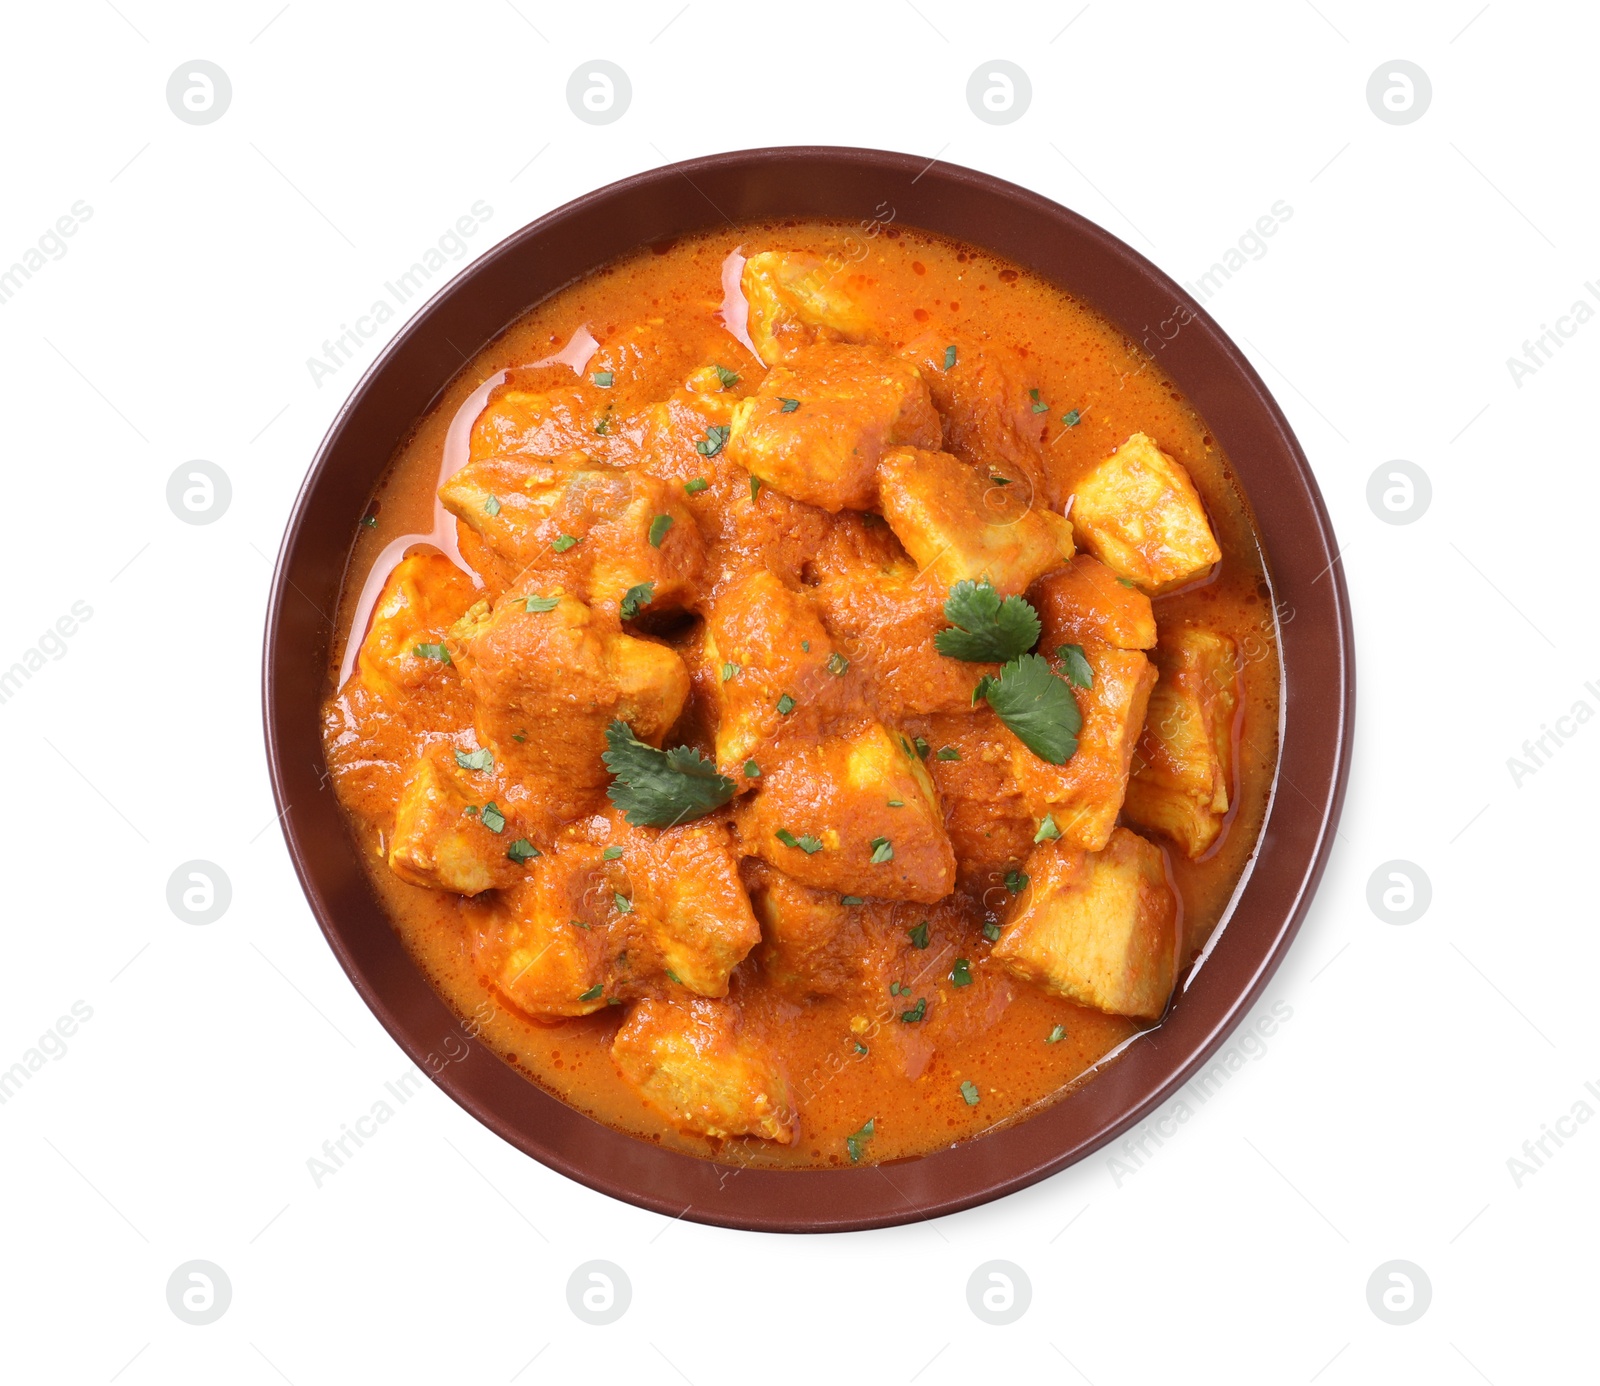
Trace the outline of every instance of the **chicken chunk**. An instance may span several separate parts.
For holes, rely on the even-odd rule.
[[[1157,629],[1150,598],[1136,587],[1118,579],[1115,573],[1089,554],[1077,554],[1066,568],[1040,579],[1028,590],[1028,599],[1040,617],[1042,627],[1041,650],[1053,651],[1064,643],[1080,643],[1088,635],[1115,647],[1127,650],[1146,650],[1156,645]]]
[[[800,995],[841,995],[858,980],[863,943],[862,936],[863,905],[845,905],[839,893],[811,888],[757,859],[747,859],[742,869],[762,932],[759,955],[762,971],[774,983]]]
[[[785,743],[777,757],[761,762],[757,793],[737,803],[735,820],[745,852],[759,856],[804,884],[845,894],[932,902],[951,892],[955,878],[955,861],[933,785],[910,740],[872,720],[848,731],[842,729],[821,741]]]
[[[1219,561],[1222,556],[1198,494],[1186,470],[1144,433],[1135,433],[1080,480],[1074,492],[1072,523],[1082,546],[1116,572],[1153,595],[1185,584]]]
[[[1109,840],[1127,789],[1131,762],[1143,726],[1157,672],[1143,652],[1119,650],[1087,634],[1080,642],[1090,670],[1090,687],[1072,687],[1082,719],[1076,752],[1060,767],[1036,756],[1018,741],[1013,742],[1012,767],[1021,796],[1036,823],[1049,814],[1064,842],[1093,851],[1103,848]]]
[[[705,657],[720,679],[714,686],[717,703],[716,759],[723,773],[740,777],[745,762],[778,738],[808,740],[823,736],[838,718],[851,716],[859,701],[860,675],[851,673],[850,662],[837,651],[807,592],[789,586],[767,569],[757,569],[718,595],[705,627]]]
[[[524,876],[524,867],[506,854],[519,835],[513,821],[504,816],[493,799],[475,799],[463,782],[463,773],[455,763],[453,746],[435,745],[415,763],[397,803],[394,830],[389,844],[388,865],[397,875],[413,884],[468,895],[514,883]]]
[[[1239,701],[1238,648],[1229,636],[1199,628],[1182,627],[1163,634],[1153,654],[1160,676],[1151,697],[1143,736],[1138,744],[1125,809],[1129,822],[1172,838],[1190,859],[1201,857],[1217,840],[1232,802],[1233,740]]]
[[[700,999],[684,1004],[646,1000],[637,1004],[613,1042],[612,1053],[620,1071],[644,1098],[680,1129],[716,1138],[751,1135],[785,1144],[794,1141],[798,1124],[790,1103],[788,1085],[776,1053],[748,1032],[733,1002]]]
[[[835,513],[842,509],[871,509],[877,504],[877,465],[885,450],[900,444],[937,448],[941,426],[918,368],[876,346],[821,342],[795,352],[789,362],[772,367],[756,392],[736,406],[726,444],[729,459],[784,494]]]
[[[467,618],[456,627],[467,684],[475,699],[475,725],[479,742],[509,783],[512,803],[536,825],[529,836],[541,843],[553,827],[593,810],[603,797],[608,775],[601,758],[606,748],[605,728],[614,718],[627,721],[638,738],[656,745],[678,717],[689,694],[689,677],[682,658],[664,644],[627,635],[587,606],[566,596],[504,598],[492,611]],[[552,599],[556,604],[548,610],[537,609]]]
[[[535,1016],[582,1014],[624,1000],[692,994],[714,997],[726,996],[731,972],[757,944],[761,933],[740,879],[734,843],[727,822],[715,819],[663,830],[631,826],[613,809],[573,825],[530,867],[532,887],[522,889],[481,931],[476,944],[478,962],[517,1007]]]
[[[651,605],[659,610],[690,604],[704,567],[704,543],[681,488],[635,470],[593,465],[579,452],[550,463],[512,453],[469,462],[439,489],[442,504],[521,574],[516,581],[558,586],[594,607],[615,608],[631,587],[652,583]]]
[[[932,331],[907,343],[900,354],[919,365],[943,422],[943,448],[975,466],[982,474],[1005,476],[1032,505],[1049,510],[1056,500],[1048,484],[1043,445],[1052,418],[1039,396],[1038,382],[1015,347]]]
[[[970,709],[972,690],[983,676],[998,674],[999,664],[960,661],[940,654],[934,640],[950,623],[943,610],[948,591],[930,574],[920,572],[878,516],[841,515],[817,555],[814,569],[818,582],[810,592],[827,625],[853,652],[853,660],[870,684],[879,712],[890,719],[931,714],[965,714]]]
[[[1031,503],[1025,490],[983,475],[950,454],[905,447],[888,451],[879,466],[879,494],[884,517],[915,562],[943,591],[960,581],[987,578],[1002,595],[1021,593],[1038,577],[1063,566],[1073,555],[1072,527],[1065,518]]]
[[[613,902],[601,896],[605,865],[600,846],[566,843],[534,861],[527,880],[493,901],[470,940],[474,965],[509,1003],[535,1019],[557,1019],[591,1013],[611,1004],[617,993],[617,960],[626,946],[612,937],[608,926],[615,913]]]
[[[740,283],[749,306],[748,335],[762,361],[770,366],[814,341],[819,327],[845,340],[862,341],[872,333],[872,320],[847,291],[852,276],[847,263],[830,263],[819,256],[804,252],[764,251],[746,258]]]
[[[567,366],[533,368],[510,372],[507,379],[493,389],[470,431],[469,459],[475,461],[510,453],[550,459],[579,450],[591,455],[621,462],[631,460],[631,449],[616,427],[615,398],[586,376],[575,382]]]
[[[929,749],[926,765],[939,796],[963,888],[977,892],[992,906],[1005,903],[1004,879],[1009,870],[1020,865],[1030,852],[1041,820],[1031,812],[1014,769],[1019,744],[985,703],[971,712],[910,721],[907,732],[919,734]]]
[[[1118,828],[1102,852],[1088,854],[1059,842],[1043,843],[1027,860],[1028,885],[1014,902],[992,956],[1018,977],[1074,1002],[1111,1013],[1155,1022],[1163,1015],[1175,982],[1178,941],[1178,910],[1160,849],[1128,830]]]
[[[470,577],[439,553],[420,553],[403,558],[387,579],[374,607],[371,622],[356,657],[355,678],[390,705],[399,705],[410,691],[455,677],[443,647],[447,630],[478,597]]]

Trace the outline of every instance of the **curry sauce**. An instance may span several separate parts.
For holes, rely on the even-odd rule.
[[[376,893],[412,955],[448,1003],[527,1078],[603,1123],[677,1149],[743,1165],[824,1166],[912,1157],[1018,1119],[1056,1099],[1151,1022],[1224,915],[1257,846],[1276,763],[1280,692],[1275,609],[1250,511],[1205,424],[1140,346],[1058,287],[988,254],[904,227],[747,225],[646,248],[536,305],[468,364],[399,451],[353,544],[330,665],[324,737],[333,781]],[[688,796],[677,818],[649,821],[645,781]],[[1033,707],[1055,708],[1064,757],[1028,717]],[[977,643],[942,638],[966,613]]]

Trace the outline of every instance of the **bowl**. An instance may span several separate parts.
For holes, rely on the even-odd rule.
[[[403,1050],[471,1115],[522,1151],[588,1187],[674,1218],[765,1231],[837,1231],[894,1225],[966,1209],[1044,1179],[1113,1141],[1171,1098],[1226,1040],[1278,968],[1311,901],[1333,840],[1347,779],[1355,677],[1348,601],[1334,534],[1306,459],[1280,409],[1239,349],[1179,285],[1107,231],[1038,194],[982,173],[901,153],[852,148],[792,147],[733,152],[661,167],[585,195],[517,231],[440,290],[372,364],[334,420],[296,500],[277,562],[265,630],[263,698],[267,757],[286,843],[312,912],[357,991]],[[371,889],[323,767],[319,713],[340,590],[357,524],[394,451],[470,357],[537,301],[632,250],[720,224],[790,217],[866,222],[892,214],[895,220],[989,249],[1052,280],[1145,345],[1200,413],[1231,463],[1255,513],[1278,611],[1283,686],[1280,752],[1262,836],[1229,911],[1163,1024],[1141,1036],[1042,1111],[918,1159],[845,1170],[774,1170],[730,1166],[682,1154],[602,1125],[534,1085],[481,1043],[464,1039],[458,1020],[410,959]]]

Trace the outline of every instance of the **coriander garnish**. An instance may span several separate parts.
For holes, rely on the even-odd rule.
[[[1093,670],[1081,645],[1075,644],[1064,644],[1057,647],[1056,658],[1061,661],[1066,678],[1072,683],[1081,688],[1090,688],[1093,684]]]
[[[801,402],[797,399],[783,397],[779,397],[780,405],[780,412],[787,414],[793,412],[799,408]]]
[[[924,919],[907,931],[911,944],[918,949],[927,949],[929,945],[929,921]]]
[[[635,618],[640,610],[652,602],[654,595],[655,584],[653,580],[632,586],[626,591],[619,604],[619,614],[621,619],[628,620]]]
[[[495,803],[491,801],[483,807],[480,816],[480,820],[487,829],[496,834],[502,833],[506,825],[506,819]]]
[[[481,748],[469,753],[456,749],[455,758],[459,768],[481,772],[492,771],[494,764],[492,753],[488,748]]]
[[[944,606],[944,615],[954,624],[935,636],[935,647],[940,654],[970,662],[1005,662],[1031,649],[1040,637],[1041,625],[1036,611],[1025,598],[1015,595],[1002,599],[986,577],[977,582],[962,580],[954,585]]]
[[[845,1137],[845,1144],[851,1163],[859,1162],[865,1145],[875,1135],[875,1119],[869,1118],[859,1130]]]
[[[558,554],[565,553],[580,542],[580,538],[562,532],[552,543],[552,549]]]
[[[556,608],[560,601],[560,597],[546,597],[533,594],[526,597],[524,601],[524,610],[529,613],[546,613]]]
[[[974,980],[970,971],[970,961],[965,958],[956,958],[949,978],[953,986],[958,988],[970,985]]]
[[[637,739],[626,721],[617,719],[606,730],[608,748],[601,759],[615,778],[608,790],[608,797],[624,811],[627,821],[637,826],[670,826],[704,816],[731,799],[737,787],[734,781],[718,773],[714,764],[689,745],[663,751]]]
[[[1067,1032],[1065,1026],[1061,1024],[1056,1024],[1047,1037],[1045,1043],[1056,1044],[1065,1037]]]
[[[969,1080],[964,1080],[960,1085],[960,1094],[968,1106],[977,1106],[980,1100],[980,1094],[978,1088]]]
[[[1047,813],[1041,821],[1033,840],[1035,844],[1056,840],[1061,837],[1061,833],[1051,813]]]
[[[451,664],[452,660],[448,650],[442,643],[423,643],[415,646],[413,652],[416,657],[431,659],[447,665]]]
[[[985,675],[973,693],[974,702],[984,697],[1005,725],[1035,754],[1051,764],[1062,765],[1075,753],[1082,719],[1077,703],[1066,683],[1054,673],[1048,662],[1038,654],[1023,654],[1004,665],[998,677]]]
[[[696,451],[705,457],[712,457],[721,452],[729,436],[730,428],[726,425],[709,425],[705,438],[696,442]]]
[[[517,864],[524,864],[527,860],[542,855],[526,838],[519,838],[512,843],[508,849],[506,855],[510,860]]]
[[[871,840],[872,851],[870,860],[872,864],[882,864],[892,860],[894,856],[894,850],[890,839],[879,837]]]
[[[670,514],[658,514],[652,519],[648,533],[648,541],[652,548],[660,548],[668,531],[673,527],[674,519]]]

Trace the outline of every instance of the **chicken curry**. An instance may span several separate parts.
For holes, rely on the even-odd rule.
[[[478,1034],[531,1080],[603,1122],[681,1150],[748,1165],[847,1165],[917,1155],[1020,1118],[1061,1094],[1163,1014],[1250,865],[1270,789],[1279,719],[1276,614],[1248,508],[1206,427],[1149,354],[1057,287],[985,253],[899,226],[747,225],[648,248],[538,304],[470,364],[397,455],[355,542],[324,719],[327,765],[378,894],[419,966]]]

